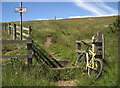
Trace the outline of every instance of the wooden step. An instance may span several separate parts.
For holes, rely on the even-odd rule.
[[[64,67],[62,68],[49,68],[49,70],[61,70],[72,69],[77,69],[81,67]]]
[[[51,60],[52,64],[53,63],[57,66],[59,66],[59,64],[63,66],[63,67],[67,65],[70,61],[68,60],[57,60],[59,61],[55,60]]]
[[[55,60],[58,62],[63,63],[67,63],[71,61],[68,60],[57,60],[59,61]],[[54,62],[56,61],[52,60],[50,61]]]

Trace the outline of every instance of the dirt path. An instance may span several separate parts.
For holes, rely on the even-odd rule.
[[[44,46],[47,48],[52,44],[51,41],[53,37],[53,35],[48,36],[46,38],[46,42],[45,40]],[[59,60],[61,59],[59,57],[55,57],[55,53],[53,52],[50,53],[50,54],[54,59]]]
[[[52,45],[51,41],[53,36],[51,35],[52,36],[48,36],[47,35],[46,40],[44,44],[44,45],[47,49],[50,45],[51,43]]]
[[[76,86],[76,83],[79,81],[77,80],[71,80],[67,81],[58,81],[57,84],[59,86]],[[45,43],[44,44],[45,47],[47,48],[52,44],[51,41],[53,37],[52,34],[51,36],[47,36],[46,39]],[[61,60],[60,59],[59,57],[55,57],[55,53],[53,52],[51,52],[51,56],[57,60]]]
[[[76,86],[76,85],[78,81],[76,78],[75,80],[65,81],[58,81],[57,85],[60,86]]]

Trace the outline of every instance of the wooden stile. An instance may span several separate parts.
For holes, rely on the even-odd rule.
[[[98,32],[96,36],[95,34],[92,38],[92,40],[81,40],[81,41],[79,40],[76,41],[76,48],[77,48],[76,52],[80,54],[81,52],[82,54],[81,47],[82,42],[80,42],[83,41],[87,43],[92,43],[92,50],[95,54],[96,52],[96,58],[106,59],[105,58],[105,44],[104,35],[100,32]]]

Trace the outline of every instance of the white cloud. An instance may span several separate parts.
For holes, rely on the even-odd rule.
[[[72,0],[0,0],[3,2],[21,2],[19,1],[26,2],[75,2]],[[119,0],[100,0],[100,2],[119,2]],[[84,0],[84,2],[94,2],[96,0]],[[80,1],[82,0],[78,0]]]
[[[65,18],[56,18],[56,20],[63,19]]]
[[[74,2],[77,6],[86,10],[92,13],[94,17],[95,16],[102,16],[112,14],[117,14],[117,10],[114,9],[106,5],[102,2],[99,1],[101,0],[94,0],[95,3],[85,2],[83,1],[85,0],[74,0]]]
[[[83,16],[69,16],[71,17],[67,17],[70,18],[81,18]]]
[[[99,2],[97,2],[99,6],[100,6],[107,10],[113,14],[117,13],[118,11],[106,5],[102,2],[99,1],[101,0],[96,0]]]
[[[49,19],[45,19],[39,18],[41,19],[35,19],[38,20],[47,20]]]
[[[42,18],[38,19],[35,20],[55,20],[53,19],[47,19]],[[65,18],[56,18],[56,20],[63,19]]]
[[[101,17],[112,16],[116,16],[118,14],[110,14],[108,15],[96,16],[89,15],[83,16],[71,16],[67,18],[82,18],[95,17]]]

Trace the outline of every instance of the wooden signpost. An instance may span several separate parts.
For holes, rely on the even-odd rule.
[[[20,8],[16,7],[18,8],[15,8],[15,12],[19,13],[18,12],[20,13],[20,30],[21,30],[20,34],[20,38],[22,41],[22,15],[23,11],[25,14],[27,12],[27,8],[22,8],[22,2],[20,2]]]

